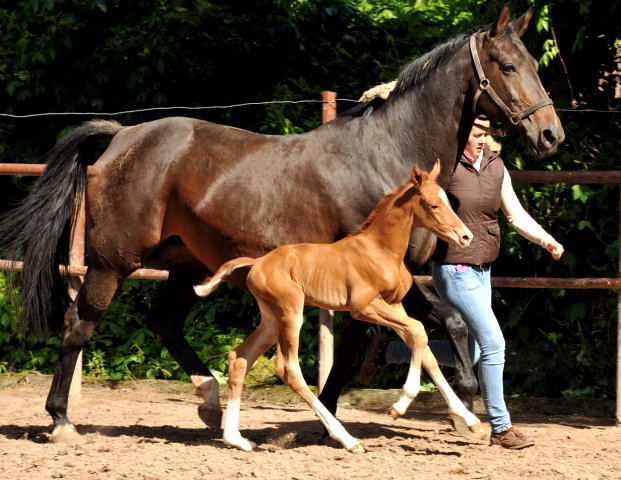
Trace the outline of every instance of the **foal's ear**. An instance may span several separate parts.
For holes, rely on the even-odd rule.
[[[510,18],[510,10],[509,3],[506,3],[504,6],[496,23],[491,29],[489,35],[491,37],[499,35],[503,33],[507,26],[509,22]]]
[[[532,5],[524,14],[514,21],[514,30],[516,34],[520,37],[522,36],[528,27],[529,23],[533,16],[534,11],[534,7]]]
[[[410,182],[415,186],[420,186],[422,182],[423,178],[422,180],[423,173],[419,167],[418,164],[415,164],[412,170],[410,178]]]
[[[436,181],[436,180],[440,173],[441,169],[441,162],[439,158],[438,157],[429,175],[429,180],[432,181]]]

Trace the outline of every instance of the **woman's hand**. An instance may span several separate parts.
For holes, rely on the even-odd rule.
[[[387,99],[391,92],[394,88],[396,84],[396,80],[385,84],[381,84],[371,88],[364,92],[358,101],[361,102],[367,102],[372,100],[376,97],[379,97],[383,99]]]
[[[549,251],[552,256],[554,260],[559,260],[564,252],[564,249],[562,245],[555,240],[553,240],[546,245],[546,249]]]

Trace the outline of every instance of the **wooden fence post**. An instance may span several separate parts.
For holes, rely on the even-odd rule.
[[[317,387],[319,394],[324,386],[331,370],[333,363],[334,342],[333,335],[333,312],[321,309],[319,315],[319,349],[318,354],[319,358]],[[336,118],[337,107],[336,106],[336,92],[326,91],[322,91],[322,123],[327,123]]]
[[[71,232],[69,256],[69,266],[81,266],[85,264],[85,232],[86,228],[85,215],[85,198],[83,193],[80,203],[80,206]],[[75,367],[70,387],[69,397],[77,399],[81,397],[82,350],[80,352]],[[72,301],[76,298],[78,292],[83,281],[84,277],[70,276],[69,281],[68,293]]]
[[[617,427],[621,427],[621,289],[617,291],[618,298],[617,315],[617,353],[616,376],[616,423]],[[619,215],[619,238],[618,277],[621,278],[621,186],[620,184]]]

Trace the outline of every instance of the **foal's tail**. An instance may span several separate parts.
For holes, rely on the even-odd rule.
[[[64,312],[70,300],[64,283],[59,272],[59,264],[66,261],[68,254],[68,240],[74,218],[77,213],[82,195],[85,190],[87,177],[85,160],[81,155],[84,145],[96,141],[108,141],[124,127],[113,121],[97,120],[86,122],[58,141],[49,154],[47,168],[38,180],[32,192],[11,212],[0,223],[0,250],[5,258],[15,260],[24,259],[23,270],[20,276],[22,304],[20,319],[20,330],[30,332],[42,337],[49,333],[50,328],[61,327]],[[9,282],[12,287],[17,283],[14,275],[9,274]]]
[[[257,260],[249,257],[239,257],[223,264],[209,280],[202,284],[194,286],[194,290],[198,296],[203,297],[207,296],[213,292],[222,281],[232,273],[236,269],[248,266],[252,266]]]

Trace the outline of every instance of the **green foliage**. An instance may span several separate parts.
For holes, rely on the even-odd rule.
[[[409,60],[464,29],[494,21],[506,0],[261,0],[247,4],[194,0],[127,2],[116,0],[18,0],[13,7],[0,6],[0,100],[6,113],[20,114],[47,111],[114,111],[156,106],[189,105],[221,105],[273,100],[319,99],[321,90],[336,90],[341,98],[356,98],[371,85],[391,80]],[[508,342],[506,375],[509,393],[606,397],[613,396],[616,296],[614,291],[498,289],[493,299]],[[533,246],[508,227],[503,228],[503,252],[493,271],[497,276],[617,277],[619,230],[619,185],[540,185],[516,185],[516,191],[528,211],[567,248],[562,261],[554,263],[543,249]],[[523,39],[541,67],[540,74],[557,107],[619,109],[619,100],[614,98],[614,52],[618,45],[618,2],[594,2],[590,0],[512,1],[514,15],[536,3],[533,25]],[[185,378],[179,367],[145,325],[145,317],[161,286],[153,282],[128,281],[120,288],[85,351],[84,372],[101,377]],[[525,156],[522,144],[512,135],[503,141],[503,156],[509,169],[574,170],[618,170],[621,138],[618,114],[563,112],[562,119],[567,139],[556,155],[541,160]],[[186,337],[216,375],[226,375],[226,354],[257,325],[258,313],[253,298],[231,287],[222,286],[214,295],[196,305],[186,320]],[[318,126],[321,110],[314,104],[260,106],[192,112],[199,118],[271,134],[296,134]],[[0,275],[0,371],[36,370],[52,373],[59,348],[58,335],[43,341],[15,333],[15,315],[7,300],[5,277]],[[62,132],[90,116],[0,120],[0,152],[8,162],[39,162]],[[307,308],[301,336],[301,362],[308,381],[314,383],[317,360],[317,310]],[[25,195],[30,182],[0,178],[1,210]],[[377,381],[384,387],[403,383],[404,367],[389,368]],[[127,125],[161,117],[163,112],[126,114],[115,118]],[[438,338],[442,333],[431,331],[430,338]]]

